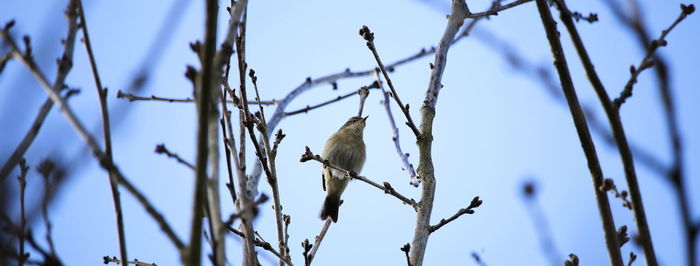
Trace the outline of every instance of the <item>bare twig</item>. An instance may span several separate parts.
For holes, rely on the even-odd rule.
[[[246,129],[254,143],[258,145],[253,127],[253,121],[247,104],[240,104],[239,109],[240,147],[239,156],[241,176],[239,174],[239,185],[241,189],[239,199],[241,203],[237,205],[242,216],[242,220],[243,232],[245,236],[243,248],[243,260],[242,264],[246,266],[253,266],[257,264],[257,258],[253,241],[255,237],[252,222],[254,215],[252,211],[245,206],[252,204],[253,196],[247,193],[243,189],[246,185],[248,181],[248,177],[245,173],[245,146],[246,140],[245,135]],[[231,10],[231,19],[229,32],[217,56],[230,52],[227,48],[229,37],[234,37],[231,44],[235,41],[237,52],[237,59],[239,78],[239,98],[244,103],[248,101],[246,89],[246,76],[247,64],[245,60],[245,50],[247,10],[247,1],[243,0],[237,3]],[[257,155],[265,155],[259,146],[255,145]],[[269,174],[269,169],[265,166],[266,174]],[[267,166],[267,163],[263,161],[260,165]],[[215,62],[220,63],[221,58],[217,58]],[[240,36],[236,37],[239,32],[240,30]],[[235,24],[236,28],[231,27]],[[230,33],[233,29],[234,33]]]
[[[603,191],[611,191],[615,196],[615,197],[619,198],[622,202],[623,207],[625,207],[631,210],[632,210],[632,202],[628,201],[627,198],[628,192],[624,190],[620,191],[618,191],[618,190],[614,183],[613,179],[609,178],[605,178],[603,184],[599,189]]]
[[[589,168],[596,197],[598,208],[602,221],[607,248],[611,265],[622,266],[622,259],[616,237],[615,230],[615,226],[608,199],[606,193],[597,189],[603,184],[603,174],[591,136],[587,125],[585,116],[580,106],[569,71],[565,56],[559,38],[559,34],[555,23],[546,0],[536,0],[539,13],[554,59],[554,64],[559,75],[560,82],[572,116]]]
[[[89,35],[88,26],[86,21],[85,12],[81,0],[78,0],[78,10],[83,34],[84,42],[87,52],[95,82],[102,118],[102,125],[104,138],[105,154],[109,165],[113,164],[113,160],[111,134],[109,115],[109,110],[107,106],[107,89],[102,86],[95,59]],[[109,169],[108,173],[113,202],[115,208],[118,237],[120,252],[120,257],[122,261],[127,261],[127,252],[123,214],[117,180],[113,171]]]
[[[188,98],[181,99],[160,97],[152,95],[149,97],[144,97],[138,96],[128,93],[122,92],[120,89],[117,94],[117,98],[122,99],[126,99],[130,102],[137,101],[159,101],[173,103],[194,103],[195,101],[194,99]],[[248,104],[253,104],[274,105],[279,101],[274,100],[266,101],[249,101]],[[232,100],[227,100],[226,103],[236,103]]]
[[[132,260],[134,261],[124,260],[120,260],[115,257],[104,256],[103,259],[103,263],[105,264],[114,263],[120,265],[124,265],[133,264],[137,266],[157,266],[157,264],[155,263],[150,263],[142,262],[137,259]],[[126,262],[127,263],[122,263],[122,262]]]
[[[421,134],[414,122],[410,114],[408,104],[404,105],[400,99],[395,89],[391,80],[388,75],[388,73],[378,54],[378,52],[374,44],[374,33],[366,26],[362,26],[359,33],[367,42],[366,44],[372,53],[378,66],[382,73],[392,93],[392,96],[395,100],[404,114],[407,120],[406,124],[413,132],[416,138],[420,138]]]
[[[278,183],[275,160],[278,145],[285,136],[280,130],[274,143],[274,149],[271,147],[266,128],[266,120],[262,104],[258,104],[259,110],[259,117],[261,121],[258,124],[258,129],[261,134],[261,137],[263,145],[267,158],[263,157],[259,152],[258,156],[261,163],[267,163],[268,172],[266,170],[267,180],[272,190],[273,194],[276,227],[280,254],[284,257],[288,257],[288,245],[285,240],[283,225],[283,218],[281,201],[279,191]],[[253,84],[255,92],[256,100],[259,101],[260,97],[259,90],[257,84],[257,77],[254,70],[250,69],[249,76]],[[251,139],[256,146],[256,150],[259,151],[258,144],[254,137],[255,135],[251,132]],[[280,266],[284,264],[284,260],[280,260]]]
[[[691,213],[690,200],[684,166],[684,148],[680,131],[672,90],[671,77],[672,73],[667,66],[667,60],[660,54],[654,54],[653,59],[655,63],[654,69],[657,77],[659,93],[665,119],[667,134],[672,155],[671,166],[661,174],[672,184],[678,204],[683,226],[688,266],[696,266],[698,255],[696,251],[699,232],[697,224],[700,222],[694,219]],[[631,15],[624,14],[627,9],[622,7],[617,1],[607,0],[606,2],[617,19],[631,30],[636,36],[641,49],[648,50],[652,37],[644,22],[644,16],[636,1],[630,2]],[[681,9],[693,10],[690,6],[681,5]]]
[[[406,258],[407,264],[407,266],[412,266],[410,260],[409,254],[410,252],[410,243],[406,243],[405,245],[400,248],[400,250],[404,252]]]
[[[580,37],[571,18],[562,11],[561,17],[567,28],[586,70],[588,76],[605,110],[609,120],[614,138],[621,156],[625,172],[625,176],[629,187],[632,203],[627,203],[624,197],[625,192],[619,193],[615,192],[616,196],[622,199],[626,205],[632,209],[639,232],[640,241],[644,251],[647,264],[652,265],[657,265],[657,262],[641,196],[631,151],[627,142],[626,138],[620,117],[619,108],[626,98],[631,96],[631,83],[628,82],[628,86],[620,97],[611,102],[593,66]],[[661,42],[665,42],[664,38],[667,33],[686,16],[694,11],[692,5],[688,7],[682,5],[682,13],[669,29],[665,31],[659,39],[651,44],[650,51],[645,58],[645,60],[650,60],[653,52]],[[564,1],[560,0],[558,2],[559,10],[568,10]],[[652,61],[645,61],[643,60],[642,64],[647,64]],[[649,66],[640,65],[640,68]],[[632,71],[634,75],[639,72]],[[614,185],[607,187],[614,187]]]
[[[55,164],[52,160],[46,159],[41,162],[37,168],[37,170],[42,176],[44,180],[44,190],[42,194],[41,210],[44,221],[45,228],[46,232],[46,240],[49,247],[50,252],[52,256],[56,256],[56,253],[52,235],[52,224],[49,218],[48,213],[48,208],[51,198],[54,193],[54,184],[51,180],[51,176],[54,171]]]
[[[373,84],[369,86],[363,86],[361,89],[357,90],[335,98],[316,105],[310,106],[293,111],[284,113],[285,116],[290,116],[302,113],[306,113],[310,111],[330,104],[344,99],[358,94],[358,92],[362,90],[362,88],[366,88],[371,89],[378,88]]]
[[[466,18],[471,18],[476,19],[484,17],[486,17],[499,14],[497,13],[517,6],[526,3],[533,1],[531,0],[517,0],[502,6],[500,5],[494,6],[488,10],[487,11],[474,13],[469,12],[466,16]]]
[[[416,209],[418,208],[418,203],[414,199],[410,199],[397,192],[388,182],[385,182],[381,185],[363,176],[360,176],[355,173],[331,164],[327,160],[316,154],[313,154],[308,146],[307,146],[304,154],[302,154],[300,161],[305,162],[310,160],[314,160],[322,163],[325,167],[329,167],[336,170],[346,173],[346,176],[355,179],[362,181],[371,185],[383,191],[387,194],[391,195],[402,201],[403,203],[408,205]]]
[[[27,220],[25,210],[25,202],[26,180],[26,176],[28,172],[29,168],[26,164],[24,157],[19,163],[21,173],[18,177],[19,188],[20,192],[20,214],[21,220],[20,227],[21,233],[19,236],[19,245],[18,258],[19,262],[18,265],[22,266],[29,257],[29,253],[25,253],[25,233],[27,230]]]
[[[332,220],[330,219],[326,219],[324,224],[319,234],[315,238],[314,244],[312,246],[311,251],[307,254],[305,254],[306,262],[306,266],[309,266],[313,260],[319,248],[321,243],[325,236],[331,224]],[[304,241],[308,243],[308,239]]]
[[[630,257],[628,262],[627,265],[627,266],[631,266],[636,259],[637,257],[637,255],[632,252],[631,251],[629,257]]]
[[[404,153],[400,145],[399,132],[392,114],[391,109],[389,102],[389,93],[384,90],[381,79],[378,75],[375,75],[376,78],[383,95],[384,99],[382,102],[386,110],[390,125],[392,129],[392,141],[394,142],[396,150],[402,162],[402,170],[408,171],[409,177],[409,183],[414,186],[418,186],[420,182],[419,178],[416,173],[413,166],[408,159],[409,155],[408,153]]]
[[[74,1],[69,1],[66,11],[66,15],[68,20],[68,32],[66,37],[63,42],[64,46],[64,51],[58,63],[57,73],[53,85],[49,85],[48,80],[36,63],[31,53],[31,49],[29,36],[25,38],[25,53],[21,52],[9,33],[14,21],[9,21],[0,32],[1,36],[9,46],[11,50],[9,54],[19,60],[35,76],[42,86],[58,93],[65,87],[65,80],[72,67],[72,61],[76,36],[77,31],[79,27],[77,21],[76,5]],[[42,105],[32,125],[10,157],[0,170],[0,180],[4,180],[10,173],[24,155],[33,142],[55,102],[49,96]]]
[[[435,172],[432,159],[432,143],[433,139],[432,132],[433,122],[435,115],[435,110],[440,89],[443,87],[441,80],[446,66],[447,54],[452,43],[454,43],[457,33],[464,23],[464,20],[470,12],[465,0],[452,0],[451,13],[449,17],[443,34],[438,45],[433,63],[428,86],[423,104],[420,110],[421,118],[420,130],[421,134],[417,140],[417,144],[419,152],[419,161],[418,174],[423,182],[421,194],[421,200],[417,210],[416,224],[411,249],[410,259],[413,266],[421,266],[423,262],[425,252],[430,234],[431,227],[430,223],[436,187]]]
[[[155,152],[158,154],[164,154],[170,158],[176,159],[175,160],[179,163],[180,163],[193,170],[196,170],[196,167],[190,163],[181,158],[178,154],[170,152],[165,146],[164,144],[158,144],[160,145],[156,145]]]
[[[437,224],[430,227],[430,231],[431,233],[436,231],[442,227],[443,226],[455,220],[461,216],[465,214],[474,214],[474,209],[479,207],[482,203],[482,199],[481,201],[478,196],[474,198],[473,198],[470,204],[467,208],[463,208],[458,211],[452,216],[446,219],[441,219],[441,221]]]
[[[652,41],[649,45],[647,53],[637,67],[633,66],[630,67],[631,76],[620,95],[620,96],[613,101],[614,106],[619,109],[620,107],[632,94],[633,85],[637,82],[637,78],[643,70],[654,66],[654,62],[652,58],[658,48],[667,45],[665,38],[675,27],[677,25],[689,15],[695,11],[695,8],[693,4],[687,5],[681,4],[681,13],[671,25],[666,29],[662,31],[662,33],[658,39]]]
[[[254,238],[253,242],[255,246],[260,247],[270,252],[281,260],[282,260],[289,265],[291,266],[295,265],[290,261],[288,260],[275,250],[270,243],[266,242],[261,239]],[[245,239],[245,237],[244,233],[236,229],[229,226],[227,226],[227,229],[231,232],[244,239]]]
[[[137,200],[145,209],[148,214],[153,218],[173,244],[180,252],[184,252],[185,244],[178,238],[173,229],[169,225],[165,219],[165,218],[159,211],[155,209],[154,205],[146,198],[144,194],[135,187],[124,177],[118,172],[117,178],[120,184],[126,188]]]

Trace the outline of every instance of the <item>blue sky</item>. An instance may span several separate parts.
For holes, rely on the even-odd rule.
[[[473,215],[465,216],[432,234],[426,254],[426,265],[476,265],[469,253],[476,252],[489,265],[547,265],[529,211],[520,193],[523,182],[533,179],[538,185],[538,203],[549,222],[562,262],[570,252],[578,255],[584,265],[603,265],[608,262],[589,173],[568,109],[548,94],[539,81],[512,68],[498,49],[482,39],[488,33],[507,42],[531,63],[551,68],[551,55],[534,2],[529,3],[480,22],[475,33],[451,48],[435,117],[433,153],[438,183],[432,221],[451,215],[477,195],[485,202]],[[348,69],[363,70],[376,66],[357,30],[367,24],[375,34],[375,43],[384,62],[393,62],[436,44],[443,32],[449,7],[448,1],[313,1],[250,2],[248,15],[247,62],[257,73],[262,99],[280,99],[308,77],[319,77]],[[86,1],[87,20],[103,84],[109,88],[109,106],[127,110],[122,117],[114,120],[114,159],[125,175],[153,201],[182,239],[188,239],[194,179],[193,171],[153,152],[155,145],[162,143],[191,162],[195,161],[196,111],[193,103],[129,102],[116,98],[116,91],[126,89],[147,55],[174,1]],[[345,193],[339,221],[331,227],[314,261],[315,265],[405,265],[400,247],[412,239],[415,220],[413,209],[361,182],[352,182]],[[320,186],[320,166],[314,162],[298,163],[306,145],[319,154],[326,139],[357,111],[357,97],[305,114],[287,118],[278,126],[288,134],[280,146],[277,162],[284,212],[291,215],[290,240],[293,262],[303,264],[301,241],[314,238],[323,224],[317,217],[324,194]],[[85,158],[50,210],[58,253],[67,265],[97,265],[105,255],[118,255],[117,235],[107,175],[92,158]],[[671,63],[672,82],[685,150],[685,170],[693,217],[698,220],[700,177],[700,128],[698,120],[700,41],[700,22],[694,13],[667,37],[669,45],[659,50]],[[629,32],[618,24],[603,1],[569,2],[570,8],[585,14],[596,12],[601,21],[591,24],[580,21],[577,25],[609,95],[617,96],[629,77],[629,65],[639,63],[644,53]],[[179,1],[177,15],[182,20],[173,26],[172,37],[156,46],[163,56],[150,62],[153,75],[143,96],[192,97],[192,84],[184,77],[185,65],[198,65],[188,43],[203,37],[203,2]],[[17,19],[13,33],[31,35],[37,60],[51,80],[55,74],[54,60],[62,50],[58,41],[65,36],[64,1],[9,1],[0,10],[0,22]],[[662,265],[682,265],[685,255],[679,213],[671,185],[639,162],[637,172],[657,254]],[[668,165],[672,157],[653,71],[644,72],[635,87],[634,96],[622,107],[621,116],[630,142],[645,149]],[[11,61],[0,76],[0,124],[4,125],[0,159],[9,155],[25,132],[46,95],[20,64]],[[365,112],[370,115],[365,133],[368,156],[362,174],[376,181],[387,181],[404,194],[417,199],[420,191],[410,186],[395,152],[380,94],[375,91],[369,95]],[[129,257],[162,265],[178,265],[177,252],[133,197],[123,191]],[[51,154],[69,161],[85,153],[84,145],[57,111],[53,110],[35,143],[25,157],[32,166]],[[83,91],[69,103],[97,137],[100,133],[97,99],[84,47],[77,42],[73,69],[67,83]],[[410,105],[415,120],[428,84],[430,56],[399,68],[390,75],[402,100]],[[579,98],[605,122],[604,115],[563,28],[559,28]],[[288,111],[330,99],[372,82],[371,77],[339,80],[337,92],[329,86],[316,87],[293,101]],[[646,21],[655,37],[678,16],[680,1],[640,1]],[[613,178],[620,189],[627,189],[617,151],[593,135],[605,176]],[[275,241],[274,213],[267,202],[255,227],[267,241]],[[625,224],[636,233],[632,215],[617,199],[610,198],[617,226]],[[400,125],[403,149],[417,166],[417,151],[409,129]],[[240,265],[240,241],[231,235],[227,242],[231,265]],[[29,196],[39,193],[39,174],[30,174]],[[473,12],[487,9],[491,1],[467,1]],[[630,250],[640,255],[637,263],[642,263],[641,249],[627,243],[622,249],[625,260]],[[220,29],[223,34],[228,19],[221,0]],[[222,193],[225,216],[233,210],[226,193]],[[262,265],[275,265],[265,250],[260,250]],[[392,107],[399,126],[404,120],[396,106]],[[40,222],[33,225],[36,235],[44,235]],[[262,181],[260,191],[270,195],[268,185]],[[15,178],[8,178],[3,185],[15,185]]]

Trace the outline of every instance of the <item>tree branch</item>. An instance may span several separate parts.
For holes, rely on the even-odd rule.
[[[64,50],[58,65],[56,77],[54,81],[53,86],[49,85],[48,80],[36,63],[31,53],[30,37],[25,37],[25,53],[21,52],[9,33],[9,31],[14,24],[14,21],[9,21],[0,32],[0,34],[11,50],[8,54],[24,64],[29,71],[35,76],[41,85],[58,93],[65,87],[65,80],[72,67],[72,61],[76,36],[79,26],[77,22],[77,14],[75,11],[76,6],[74,1],[69,1],[66,11],[68,22],[68,32],[64,42]],[[54,102],[50,96],[46,98],[28,132],[0,170],[0,181],[7,177],[27,151],[38,134],[45,120],[53,106]]]
[[[311,245],[311,249],[310,253],[306,254],[305,255],[305,266],[309,266],[313,260],[319,248],[321,243],[325,236],[331,224],[332,220],[330,219],[326,219],[324,224],[318,236],[316,236],[315,241],[313,245]],[[305,245],[305,251],[308,246],[308,238],[304,241],[307,245],[306,247]],[[304,243],[302,243],[302,246],[304,246]]]
[[[378,183],[374,182],[363,176],[360,176],[355,173],[331,164],[327,160],[323,158],[319,155],[313,153],[307,145],[305,148],[305,153],[301,155],[300,162],[306,162],[310,160],[318,161],[324,165],[324,167],[329,167],[336,170],[346,173],[346,176],[355,179],[362,181],[383,191],[387,194],[391,195],[402,201],[405,205],[406,204],[417,210],[418,204],[414,199],[410,199],[395,191],[395,189],[387,182],[383,182],[383,185],[379,185]]]
[[[102,86],[95,59],[90,39],[82,1],[78,0],[78,9],[83,35],[84,42],[87,52],[95,82],[99,102],[102,118],[102,124],[104,139],[105,153],[108,164],[113,164],[113,160],[111,134],[109,115],[109,110],[107,106],[107,89]],[[127,249],[123,214],[117,180],[113,171],[109,169],[108,173],[111,192],[116,214],[116,219],[120,252],[120,257],[122,261],[127,261]]]
[[[594,144],[590,135],[584,114],[580,106],[569,71],[565,56],[559,38],[559,34],[555,23],[553,19],[548,6],[546,0],[536,0],[539,13],[554,59],[554,64],[558,72],[563,92],[567,101],[579,139],[587,160],[589,169],[592,179],[595,193],[605,235],[605,240],[609,255],[611,265],[622,266],[622,259],[616,237],[615,225],[606,193],[598,189],[603,183],[603,173],[599,163]]]
[[[416,173],[412,164],[408,161],[409,154],[402,151],[400,144],[399,135],[399,131],[395,123],[395,121],[391,111],[391,108],[389,102],[389,93],[384,90],[381,79],[378,75],[375,75],[376,78],[383,95],[384,99],[382,102],[386,110],[390,125],[392,129],[392,141],[394,142],[397,153],[402,162],[402,170],[408,171],[409,177],[409,184],[410,184],[416,187],[420,184],[420,179]]]
[[[471,201],[469,206],[467,208],[463,208],[459,210],[452,216],[446,219],[441,219],[441,221],[437,224],[430,227],[430,233],[432,233],[436,231],[442,227],[443,226],[455,220],[461,216],[465,214],[474,214],[474,209],[480,206],[482,203],[478,196]]]
[[[622,104],[632,95],[632,90],[634,85],[637,81],[637,77],[646,69],[654,66],[654,62],[652,58],[658,48],[667,45],[665,38],[675,27],[677,25],[689,15],[695,11],[695,8],[693,4],[687,5],[681,4],[681,13],[677,18],[670,26],[670,27],[662,31],[662,33],[658,39],[654,40],[650,43],[645,56],[637,67],[633,66],[630,67],[631,76],[620,95],[612,102],[615,108],[619,109]]]
[[[452,43],[454,43],[457,33],[463,24],[466,17],[470,12],[468,7],[464,0],[453,0],[451,10],[444,33],[438,44],[427,90],[425,99],[420,110],[421,118],[420,130],[421,134],[417,141],[419,152],[419,159],[418,176],[420,176],[423,183],[421,194],[421,199],[416,218],[416,224],[414,236],[411,248],[410,260],[412,266],[420,266],[422,265],[431,227],[430,222],[434,200],[436,184],[434,168],[432,160],[432,143],[433,139],[432,132],[433,120],[435,116],[435,109],[439,92],[442,87],[441,81],[446,65],[447,54]]]
[[[359,33],[367,42],[366,44],[372,53],[392,93],[392,96],[395,100],[398,105],[405,116],[407,120],[406,124],[413,132],[416,138],[420,138],[421,133],[416,126],[411,117],[408,104],[404,105],[400,99],[387,72],[387,71],[379,56],[376,48],[374,44],[374,35],[367,26],[362,26]]]

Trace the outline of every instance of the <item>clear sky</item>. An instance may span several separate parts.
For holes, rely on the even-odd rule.
[[[570,252],[579,255],[583,265],[605,265],[608,261],[590,176],[568,109],[548,92],[539,80],[512,67],[488,35],[508,43],[526,62],[552,70],[551,55],[534,2],[529,3],[480,22],[474,33],[450,48],[435,120],[433,152],[437,183],[433,221],[450,216],[478,195],[484,202],[474,215],[464,216],[430,236],[425,265],[476,265],[470,254],[476,253],[488,265],[547,265],[551,262],[542,251],[532,214],[541,211],[548,223],[561,263]],[[187,65],[199,66],[188,44],[203,37],[203,1],[85,1],[91,38],[103,84],[109,88],[108,102],[114,110],[113,126],[114,160],[123,172],[161,211],[182,239],[188,239],[194,179],[193,171],[152,151],[161,143],[191,162],[195,162],[196,111],[193,103],[131,102],[116,98],[117,90],[125,90],[144,63],[153,73],[142,96],[181,98],[192,97],[192,84],[183,76]],[[444,31],[450,1],[329,1],[250,1],[248,17],[247,62],[256,71],[262,99],[280,99],[306,79],[344,71],[372,69],[376,63],[357,30],[367,24],[375,34],[375,43],[384,62],[393,62],[435,45]],[[118,256],[119,249],[108,177],[55,108],[26,157],[32,167],[50,155],[77,166],[50,211],[57,250],[66,265],[98,265],[104,255]],[[400,247],[412,239],[416,213],[409,207],[362,182],[352,182],[346,191],[338,223],[332,225],[313,263],[317,265],[406,265]],[[278,125],[287,135],[279,149],[277,163],[284,213],[291,215],[290,246],[294,263],[303,264],[301,242],[307,238],[313,240],[323,224],[317,217],[323,198],[319,163],[298,161],[306,145],[319,154],[326,139],[357,111],[356,97],[311,112],[287,118]],[[682,22],[667,38],[669,44],[658,51],[669,60],[673,89],[684,147],[685,170],[693,220],[699,221],[700,185],[700,124],[698,120],[700,21],[695,13]],[[576,24],[610,96],[617,96],[629,78],[629,65],[639,63],[644,53],[630,32],[620,26],[603,0],[569,2],[570,8],[585,14],[597,12],[600,22]],[[51,80],[55,75],[55,59],[63,51],[58,41],[65,36],[64,1],[9,0],[0,4],[0,24],[16,18],[15,36],[31,35],[36,59]],[[645,165],[637,163],[637,171],[655,248],[661,265],[682,265],[686,257],[678,206],[671,184]],[[18,62],[10,62],[0,76],[0,120],[2,131],[0,157],[4,161],[24,135],[46,94]],[[671,163],[671,151],[653,71],[644,72],[635,87],[634,96],[622,107],[621,116],[630,142],[658,158],[665,166]],[[365,133],[367,159],[362,174],[376,181],[388,181],[399,191],[418,200],[419,190],[409,185],[391,141],[391,132],[379,92],[370,93],[365,112],[370,115]],[[162,265],[178,265],[177,251],[133,197],[122,189],[129,257]],[[97,137],[101,134],[97,98],[84,46],[77,42],[73,69],[66,83],[82,91],[69,103]],[[402,100],[410,105],[415,122],[428,82],[430,56],[398,68],[390,75]],[[559,28],[580,101],[607,125],[603,110],[585,76],[564,29]],[[372,77],[339,80],[337,92],[330,85],[315,87],[292,102],[288,111],[322,102],[372,83]],[[678,17],[680,1],[645,1],[640,2],[646,22],[655,38]],[[619,189],[627,189],[617,150],[593,134],[605,176],[614,179]],[[276,240],[274,214],[267,202],[255,222],[256,230],[272,244]],[[417,165],[417,148],[398,108],[391,106],[400,128],[403,149],[412,155],[410,161]],[[632,214],[611,196],[616,225],[626,225],[636,233]],[[230,265],[240,265],[241,241],[233,235],[226,240]],[[527,204],[520,193],[526,180],[537,183],[537,208]],[[34,171],[29,176],[28,198],[40,194],[40,176]],[[643,264],[641,248],[627,243],[621,250],[626,261],[630,251],[640,255],[635,265]],[[220,1],[220,34],[225,31],[227,1]],[[473,12],[487,9],[491,1],[467,1]],[[225,216],[233,211],[228,193],[221,193]],[[272,255],[260,249],[262,265],[276,265]],[[45,233],[39,219],[31,226],[38,237]],[[2,186],[16,186],[16,178],[7,178]],[[164,24],[173,35],[157,35]],[[260,191],[270,195],[268,184],[261,182]]]

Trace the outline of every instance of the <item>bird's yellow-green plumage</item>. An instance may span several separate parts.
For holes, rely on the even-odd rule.
[[[335,133],[328,139],[324,147],[322,155],[324,159],[328,160],[329,164],[357,173],[361,171],[366,158],[365,145],[363,139],[363,132],[367,117],[363,118],[359,117],[352,117]],[[341,195],[349,183],[350,179],[345,172],[325,167],[322,171],[324,188],[327,194],[319,217],[324,220],[330,217],[333,222],[337,222]]]

